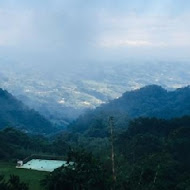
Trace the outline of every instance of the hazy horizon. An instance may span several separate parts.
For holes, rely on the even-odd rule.
[[[190,16],[190,2],[186,0],[161,0],[153,1],[149,0],[139,1],[128,1],[120,0],[116,1],[110,0],[93,1],[61,0],[26,1],[22,0],[4,0],[0,2],[0,57],[9,60],[14,64],[19,63],[26,65],[38,66],[51,69],[53,68],[58,70],[80,66],[84,64],[119,64],[125,60],[167,60],[172,61],[189,60],[190,36],[190,26],[189,22]]]
[[[190,46],[190,1],[184,0],[136,0],[132,1],[120,0],[98,0],[94,1],[86,0],[34,0],[30,1],[22,0],[2,0],[0,3],[0,87],[6,89],[30,107],[35,109],[46,115],[47,111],[55,116],[73,115],[73,111],[67,111],[67,108],[78,109],[93,108],[120,96],[126,91],[136,89],[151,84],[156,84],[171,89],[179,88],[189,85],[190,77],[190,56],[189,52]]]

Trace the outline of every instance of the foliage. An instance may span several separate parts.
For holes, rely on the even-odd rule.
[[[57,155],[63,155],[74,147],[78,147],[83,146],[87,151],[82,150],[72,151],[68,154],[68,163],[73,160],[73,164],[59,168],[46,177],[43,181],[44,187],[48,190],[57,190],[61,189],[72,190],[97,190],[102,189],[137,190],[190,190],[190,184],[189,178],[190,168],[190,116],[186,116],[179,118],[174,117],[190,114],[190,105],[189,103],[190,91],[189,87],[177,90],[172,92],[168,92],[160,87],[156,86],[150,86],[142,89],[127,93],[120,98],[89,112],[73,122],[68,131],[54,137],[51,140],[39,135],[29,135],[20,131],[10,128],[0,131],[0,159],[5,159],[22,158],[33,153],[45,153]],[[111,154],[110,139],[110,135],[108,125],[108,117],[113,114],[115,119],[114,134],[115,162],[116,170],[116,181],[113,181],[111,175],[111,163],[110,158]],[[140,116],[149,116],[147,117],[138,117]]]
[[[190,187],[188,182],[190,170],[190,153],[189,149],[190,145],[190,117],[185,117],[178,119],[167,120],[152,118],[140,118],[135,120],[131,122],[129,127],[127,131],[119,135],[115,143],[117,151],[118,157],[123,158],[118,161],[117,169],[119,182],[121,186],[121,189],[136,189],[143,190],[150,189],[157,190],[161,189],[166,190],[170,189],[175,190],[186,190]]]
[[[116,168],[116,178],[115,189],[124,190],[168,190],[170,189],[175,190],[189,190],[190,186],[189,182],[190,164],[190,116],[183,116],[185,117],[170,119],[170,120],[154,118],[137,118],[131,121],[125,131],[115,132],[115,140],[114,144],[115,148]],[[70,143],[77,146],[81,145],[89,151],[92,151],[96,156],[98,155],[103,163],[102,167],[110,169],[111,165],[110,160],[111,149],[109,139],[104,137],[91,137],[85,132],[80,134],[76,133],[78,136],[78,140]],[[107,176],[107,180],[109,181],[111,173]],[[72,138],[70,138],[71,142]]]
[[[0,160],[5,160],[19,159],[23,159],[31,155],[32,154],[59,155],[61,156],[66,155],[67,151],[69,151],[69,145],[62,139],[49,140],[48,138],[38,135],[29,135],[18,130],[19,129],[11,128],[6,128],[0,131]]]
[[[27,190],[29,189],[27,184],[22,182],[20,182],[20,178],[17,176],[13,175],[12,174],[7,182],[4,178],[4,176],[0,176],[0,189],[3,190]]]
[[[110,189],[109,177],[108,173],[101,162],[93,157],[91,153],[88,153],[84,151],[73,151],[68,154],[68,163],[72,161],[74,163],[67,166],[64,166],[56,170],[46,177],[46,179],[42,181],[42,183],[46,188],[48,190],[64,190],[62,189],[69,190],[103,190]]]
[[[89,137],[105,137],[109,136],[107,128],[107,124],[109,116],[114,116],[115,122],[115,130],[120,131],[127,128],[129,121],[135,118],[144,117],[155,117],[159,118],[168,119],[179,117],[187,115],[190,115],[190,87],[181,88],[174,91],[168,91],[159,86],[154,85],[150,85],[140,89],[129,92],[124,93],[120,98],[113,100],[106,104],[104,104],[94,110],[89,111],[85,114],[81,116],[69,126],[70,130],[75,133],[80,133]]]
[[[18,169],[15,167],[15,163],[9,162],[0,161],[0,175],[4,176],[4,178],[7,182],[10,178],[10,174],[11,175],[19,176],[20,180],[25,183],[28,184],[29,188],[29,190],[43,190],[41,186],[40,185],[40,180],[42,180],[45,176],[48,173],[46,172],[32,170],[22,169]]]

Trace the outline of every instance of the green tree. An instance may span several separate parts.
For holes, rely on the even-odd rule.
[[[0,178],[0,190],[28,190],[29,188],[27,184],[22,182],[21,182],[19,177],[14,175],[11,175],[8,181],[7,181],[3,178],[5,177],[1,175]]]
[[[109,174],[108,173],[101,162],[99,160],[95,159],[93,155],[83,150],[81,151],[73,151],[68,154],[68,166],[63,166],[60,168],[56,170],[49,175],[42,181],[42,185],[48,190],[104,190],[109,189],[110,185],[108,179]],[[72,165],[71,163],[72,160]]]

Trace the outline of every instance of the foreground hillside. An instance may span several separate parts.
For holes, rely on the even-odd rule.
[[[35,135],[27,134],[17,129],[13,128],[6,128],[2,130],[0,130],[0,160],[8,161],[12,160],[23,159],[33,154],[44,155],[50,155],[61,156],[65,155],[69,148],[66,142],[63,140],[59,138],[50,139],[41,135]]]
[[[43,189],[40,185],[40,180],[42,180],[47,174],[46,172],[42,172],[30,170],[26,170],[20,169],[15,168],[15,163],[5,162],[0,161],[0,175],[3,175],[7,181],[9,179],[10,175],[14,175],[19,176],[22,182],[26,183],[29,187],[29,190],[43,190]],[[17,185],[16,189],[14,187],[14,190],[22,190],[24,189],[17,189],[19,188]],[[4,188],[0,189],[2,190],[7,190]],[[1,188],[1,182],[0,184],[0,188]]]
[[[152,118],[140,118],[130,121],[128,129],[118,134],[114,132],[114,137],[111,142],[109,139],[97,137],[90,138],[83,134],[78,135],[78,140],[73,141],[73,146],[77,147],[82,146],[89,151],[96,155],[95,157],[87,152],[83,151],[72,152],[67,159],[70,161],[74,160],[76,164],[72,167],[63,167],[50,174],[44,181],[46,187],[50,190],[59,190],[66,189],[70,190],[74,189],[91,190],[108,190],[112,189],[117,190],[190,190],[190,179],[189,181],[190,167],[190,117],[186,116],[187,117],[177,118],[169,120]],[[114,167],[113,164],[113,154],[114,158]],[[113,174],[113,167],[115,168]],[[111,135],[109,132],[109,138]],[[55,187],[55,183],[58,185]]]
[[[117,138],[116,143],[118,155],[116,156],[121,159],[117,167],[118,175],[118,179],[124,179],[124,189],[128,189],[135,190],[133,189],[146,190],[151,189],[156,190],[160,189],[165,190],[188,190],[190,187],[189,172],[190,174],[190,153],[189,149],[190,145],[190,117],[183,117],[183,118],[168,120],[143,118],[137,119],[130,123],[128,130],[124,132]]]
[[[114,132],[114,136],[113,140],[115,156],[115,174],[116,180],[113,180],[111,150],[111,141],[106,138],[94,137],[90,138],[83,134],[75,138],[76,134],[70,134],[71,137],[70,142],[71,149],[65,142],[66,136],[62,135],[49,140],[41,136],[30,136],[12,128],[6,128],[0,132],[0,159],[5,160],[14,160],[17,158],[23,158],[30,154],[36,153],[54,155],[63,155],[68,151],[67,161],[74,161],[74,165],[70,166],[64,166],[45,176],[39,174],[39,178],[36,177],[37,173],[29,171],[21,171],[13,170],[12,165],[2,162],[0,169],[0,175],[15,174],[20,176],[20,180],[29,184],[30,189],[37,189],[40,183],[43,185],[42,189],[57,190],[67,189],[68,190],[76,189],[87,190],[108,190],[112,189],[125,190],[133,190],[137,189],[142,190],[166,190],[170,189],[175,190],[189,190],[190,186],[189,176],[190,170],[190,153],[189,149],[190,145],[190,116],[179,118],[175,118],[170,120],[151,118],[138,118],[130,121],[128,129],[121,132],[119,134]],[[3,182],[0,181],[0,188]],[[76,139],[71,142],[71,138]],[[84,149],[79,149],[82,145]],[[38,179],[44,179],[40,182]],[[107,134],[110,138],[110,133]]]
[[[65,189],[70,190],[74,189],[89,190],[117,190],[170,190],[189,190],[190,186],[189,176],[190,170],[190,153],[189,149],[190,145],[190,116],[184,116],[176,119],[175,115],[189,115],[189,87],[177,90],[172,92],[168,92],[162,88],[157,86],[149,86],[138,90],[126,93],[120,98],[100,107],[93,111],[89,112],[85,115],[80,117],[77,121],[70,126],[70,130],[64,132],[49,139],[45,137],[37,135],[29,135],[14,128],[6,128],[0,131],[0,160],[11,160],[22,159],[32,154],[49,155],[56,155],[67,156],[66,160],[75,164],[68,166],[63,166],[41,178],[42,189],[57,190]],[[5,91],[3,91],[4,102],[1,98],[1,103],[5,106],[8,115],[9,113],[8,108],[13,109],[14,101],[12,96]],[[39,187],[39,183],[36,179],[29,185],[32,190],[36,182]],[[25,182],[25,176],[20,175],[20,180]],[[112,122],[108,124],[108,118],[112,115]],[[33,174],[29,173],[26,174],[27,180]],[[3,166],[5,171],[10,167],[8,166]],[[19,109],[20,103],[16,100]],[[0,188],[3,183],[1,179]],[[3,104],[8,101],[10,104]],[[146,115],[149,117],[141,117]],[[17,115],[17,112],[12,115]],[[13,101],[12,103],[9,98]]]
[[[79,132],[85,132],[89,135],[93,136],[96,133],[101,133],[98,135],[102,136],[106,135],[105,130],[107,126],[108,116],[114,116],[116,128],[126,128],[128,121],[134,118],[141,117],[154,117],[168,119],[176,117],[179,117],[190,114],[190,87],[181,88],[174,91],[168,91],[159,86],[155,85],[151,85],[140,89],[124,93],[121,97],[99,107],[94,110],[92,110],[81,116],[74,122],[72,124],[69,128],[74,130],[72,131]]]
[[[13,96],[11,94],[4,90],[0,89],[0,129],[4,128],[8,126],[15,127],[23,130],[27,132],[37,133],[46,134],[53,132],[57,131],[56,130],[49,121],[42,116],[37,112],[26,107],[23,103],[19,101]]]

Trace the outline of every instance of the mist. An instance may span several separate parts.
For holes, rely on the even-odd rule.
[[[134,59],[143,60],[149,59],[154,60],[183,60],[189,58],[190,36],[190,26],[189,22],[190,16],[189,12],[190,8],[189,1],[166,0],[154,1],[149,0],[141,1],[126,1],[120,0],[116,1],[110,0],[95,1],[61,0],[32,1],[14,0],[6,0],[0,2],[0,51],[1,57],[5,58],[15,64],[20,63],[43,69],[49,70],[54,69],[58,71],[63,70],[69,71],[75,68],[80,69],[82,65],[89,65],[94,64],[98,66],[112,63],[119,64],[124,60]]]

